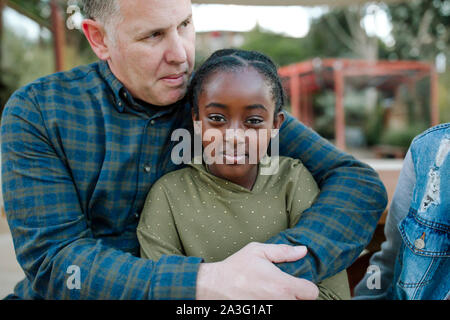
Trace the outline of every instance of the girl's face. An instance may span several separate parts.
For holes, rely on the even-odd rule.
[[[209,144],[221,145],[222,148],[212,147],[211,157],[222,160],[209,165],[210,171],[217,176],[232,181],[240,181],[256,169],[259,162],[266,153],[271,136],[271,129],[279,129],[284,119],[284,114],[281,112],[275,115],[275,103],[271,88],[268,84],[266,78],[253,68],[249,67],[238,71],[220,71],[210,76],[203,85],[203,89],[198,98],[198,118],[193,121],[201,121],[203,138],[202,142],[205,152]],[[220,141],[213,141],[210,129],[215,129],[221,132]]]

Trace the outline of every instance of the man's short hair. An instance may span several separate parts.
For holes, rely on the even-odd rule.
[[[82,0],[83,8],[84,13],[86,18],[96,20],[105,24],[110,22],[111,18],[118,15],[120,7],[119,6],[119,0]]]

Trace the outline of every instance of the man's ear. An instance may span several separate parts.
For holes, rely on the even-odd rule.
[[[102,24],[94,20],[90,19],[85,19],[82,23],[82,30],[90,45],[95,54],[97,55],[100,60],[106,60],[110,58],[106,32]]]
[[[280,111],[282,112],[277,113],[274,118],[274,129],[280,129],[285,119],[285,115],[284,112]]]

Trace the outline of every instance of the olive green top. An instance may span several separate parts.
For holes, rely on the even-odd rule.
[[[202,257],[207,262],[221,261],[251,242],[264,242],[282,231],[294,226],[298,222],[302,212],[311,206],[319,192],[318,186],[310,173],[299,160],[286,157],[279,157],[278,170],[267,175],[267,170],[262,174],[262,164],[258,168],[258,174],[252,190],[215,176],[209,172],[204,164],[191,164],[186,168],[166,174],[156,182],[148,194],[137,230],[137,234],[141,247],[141,256],[148,259],[157,260],[164,254]],[[324,292],[320,286],[321,298],[349,298],[327,286],[330,290]],[[347,281],[346,273],[343,281]]]

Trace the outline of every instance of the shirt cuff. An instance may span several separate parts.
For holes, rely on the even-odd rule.
[[[203,259],[195,257],[173,256],[163,255],[156,264],[154,271],[151,278],[150,300],[195,300],[196,296],[196,285],[198,270]]]

